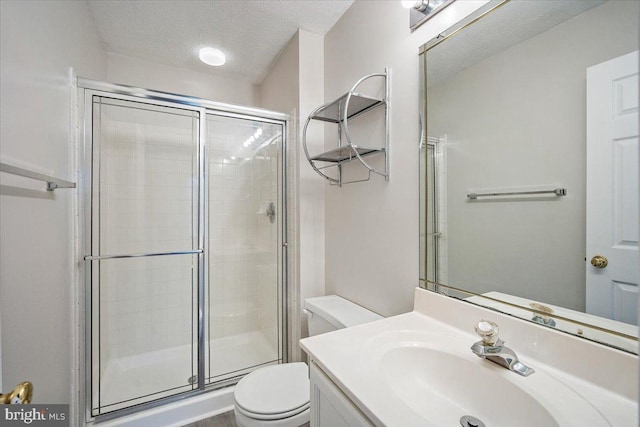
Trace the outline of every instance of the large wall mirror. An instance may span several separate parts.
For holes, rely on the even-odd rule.
[[[421,179],[421,285],[429,289],[506,313],[638,354],[638,51],[640,2],[620,0],[600,1],[571,1],[513,0],[493,1],[420,48],[423,132],[420,145]]]

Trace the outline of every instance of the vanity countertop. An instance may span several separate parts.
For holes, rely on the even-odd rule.
[[[524,390],[551,413],[559,425],[589,425],[638,426],[638,359],[636,355],[613,349],[480,307],[417,288],[413,312],[301,340],[302,348],[339,388],[376,426],[405,426],[431,425],[425,418],[426,396],[410,393],[408,388],[396,382],[397,370],[380,370],[381,363],[388,351],[400,346],[415,354],[424,355],[424,365],[437,363],[429,355],[449,354],[451,358],[485,372],[479,378],[488,378]],[[470,346],[479,339],[473,332],[473,324],[482,317],[500,324],[501,336],[518,355],[522,362],[534,368],[537,372],[526,378],[471,354]],[[467,388],[481,388],[484,394],[492,393],[491,384],[471,382],[465,384],[468,375],[461,371],[460,375],[451,375],[451,382]],[[432,396],[455,402],[456,397],[431,388]],[[393,363],[416,363],[415,357],[406,359],[404,353]],[[414,353],[423,342],[426,346],[424,353]],[[559,389],[567,390],[567,397],[556,393]],[[566,418],[566,408],[576,410]],[[505,412],[510,407],[512,402],[505,402]],[[428,343],[440,343],[430,349]],[[440,414],[437,418],[442,423],[445,419]],[[592,422],[596,418],[602,420],[600,424]],[[422,366],[420,358],[415,366]],[[456,421],[460,415],[452,414]],[[432,425],[440,425],[431,420]]]

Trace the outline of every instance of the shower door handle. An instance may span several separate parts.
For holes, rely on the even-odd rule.
[[[196,250],[177,251],[171,252],[158,252],[148,253],[128,254],[106,255],[96,256],[88,255],[84,256],[84,261],[90,261],[112,259],[132,258],[145,257],[159,256],[174,255],[197,254],[205,253],[201,248]]]

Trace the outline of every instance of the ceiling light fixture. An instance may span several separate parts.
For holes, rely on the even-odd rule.
[[[410,10],[410,28],[412,31],[418,28],[422,24],[453,2],[455,0],[402,0],[401,2],[402,6]]]
[[[226,63],[226,59],[225,54],[220,50],[216,48],[210,47],[204,47],[199,50],[199,59],[206,64],[213,66],[220,66]]]

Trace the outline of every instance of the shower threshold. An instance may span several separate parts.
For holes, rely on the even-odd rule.
[[[101,401],[101,414],[110,412],[196,389],[198,384],[189,384],[189,378],[195,375],[197,368],[195,359],[197,352],[191,345],[182,345],[124,357],[108,359],[101,375],[100,393],[94,397],[94,401]],[[207,351],[209,359],[207,385],[244,375],[256,367],[268,364],[278,363],[278,349],[261,331],[251,331],[226,337],[210,339]]]

